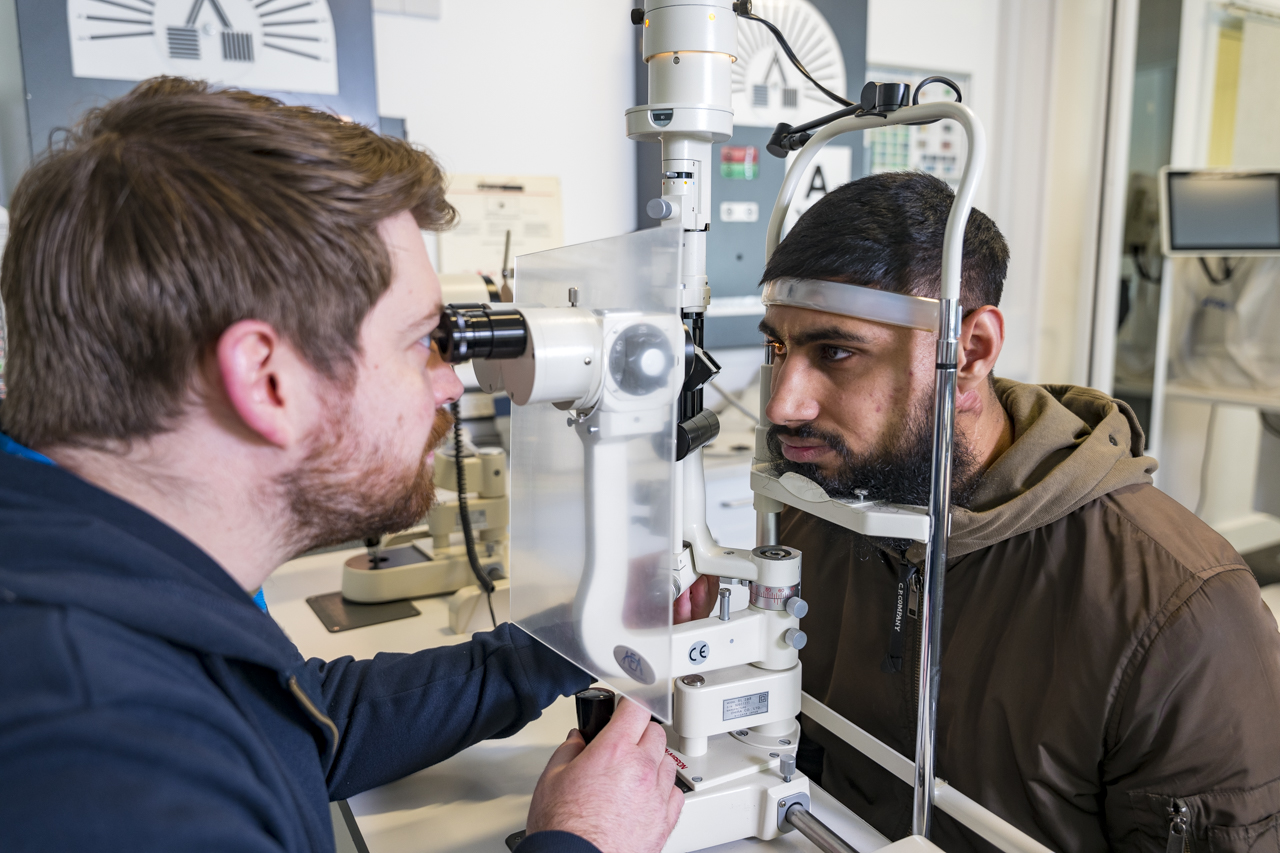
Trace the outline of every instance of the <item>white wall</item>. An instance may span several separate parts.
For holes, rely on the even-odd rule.
[[[996,369],[999,375],[1023,381],[1039,380],[1039,310],[1042,288],[1043,220],[1050,69],[1052,58],[1054,0],[869,0],[867,63],[952,71],[970,76],[964,102],[974,110],[986,130],[989,147],[986,169],[976,195],[975,207],[992,217],[1010,244],[1011,259],[1001,306],[1006,318],[1006,345]]]
[[[635,230],[634,144],[625,137],[623,112],[634,103],[633,65],[635,29],[629,20],[630,0],[544,0],[536,4],[514,0],[445,0],[439,20],[378,13],[374,15],[380,115],[405,118],[409,139],[432,150],[448,172],[556,175],[562,184],[565,243],[571,245]]]
[[[988,128],[996,121],[998,42],[1000,0],[868,0],[867,63],[963,73],[970,76],[969,90],[964,92],[964,99]],[[990,181],[984,181],[978,188],[974,206],[987,212],[990,196]]]

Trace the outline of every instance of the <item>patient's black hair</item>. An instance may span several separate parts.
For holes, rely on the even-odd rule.
[[[833,280],[934,299],[939,296],[944,232],[954,194],[944,181],[922,172],[890,172],[865,177],[834,189],[804,213],[773,254],[761,282],[787,277]],[[967,311],[986,305],[998,306],[1009,260],[1008,246],[992,219],[974,208],[967,222],[962,263],[961,306]]]

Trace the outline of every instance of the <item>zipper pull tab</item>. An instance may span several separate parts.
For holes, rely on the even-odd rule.
[[[1190,850],[1189,835],[1188,831],[1190,820],[1188,807],[1183,800],[1171,799],[1168,811],[1170,821],[1166,849],[1166,853],[1186,853]]]
[[[908,616],[913,619],[918,619],[920,594],[921,588],[919,572],[913,572],[909,580],[909,593],[907,607]]]
[[[889,649],[881,664],[881,671],[887,673],[896,673],[902,671],[904,648],[903,623],[904,612],[907,608],[908,589],[913,589],[916,576],[915,567],[904,561],[899,567],[899,576],[894,595],[894,606]]]

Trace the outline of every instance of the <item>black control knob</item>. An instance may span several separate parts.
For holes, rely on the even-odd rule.
[[[578,728],[587,744],[596,736],[611,719],[615,706],[615,692],[605,688],[590,688],[575,695],[578,724]]]

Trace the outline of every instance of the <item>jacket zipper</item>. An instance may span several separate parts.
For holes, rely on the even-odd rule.
[[[340,738],[340,734],[336,725],[329,716],[321,712],[301,687],[296,676],[290,675],[287,683],[290,690],[309,715],[318,723],[324,726],[328,731],[331,737],[330,760],[336,757]]]
[[[1190,838],[1190,821],[1189,808],[1183,800],[1175,798],[1171,798],[1168,812],[1170,821],[1166,849],[1166,853],[1190,853],[1191,849]]]
[[[905,620],[908,616],[915,618],[914,609],[918,607],[918,593],[917,572],[914,566],[904,560],[899,567],[888,651],[881,665],[881,671],[887,673],[901,672],[903,668]]]
[[[915,619],[916,627],[914,648],[912,652],[914,673],[914,687],[912,693],[912,713],[910,719],[913,732],[919,733],[917,725],[920,707],[920,689],[922,677],[920,653],[923,643],[923,620],[919,619],[917,614]],[[917,737],[913,736],[912,741],[914,745]]]

